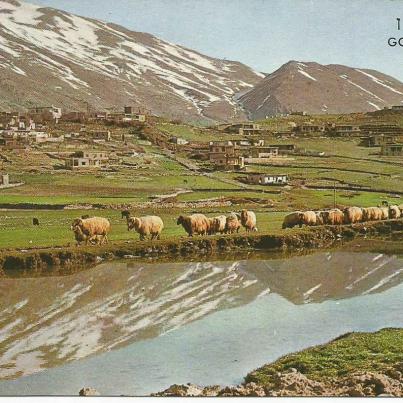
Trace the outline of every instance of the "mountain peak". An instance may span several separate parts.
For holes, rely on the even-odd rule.
[[[268,75],[251,90],[242,96],[239,101],[252,119],[259,119],[278,114],[289,113],[293,111],[305,111],[312,114],[325,113],[340,113],[363,112],[383,109],[384,107],[403,102],[403,83],[394,78],[373,70],[363,69],[334,64],[324,65],[314,62],[301,62],[292,60],[282,66],[273,73]]]

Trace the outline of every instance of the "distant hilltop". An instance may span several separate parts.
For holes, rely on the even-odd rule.
[[[387,106],[403,104],[403,84],[399,81],[376,71],[336,65],[324,66],[316,63],[291,61],[273,73],[266,76],[239,62],[209,57],[197,52],[168,42],[146,33],[134,32],[118,25],[82,17],[51,8],[37,6],[17,0],[0,0],[0,110],[9,111],[37,106],[56,105],[66,110],[83,111],[88,109],[101,110],[118,105],[130,105],[148,110],[154,115],[196,123],[211,123],[217,121],[241,121],[248,118],[255,119],[296,111],[305,111],[309,113],[341,113],[375,111]]]
[[[313,62],[304,62],[290,61],[273,73],[268,75],[253,88],[238,99],[251,119],[260,119],[270,116],[301,111],[311,114],[363,112],[381,110],[392,105],[403,105],[403,82],[374,70],[362,69],[339,65],[323,65]]]

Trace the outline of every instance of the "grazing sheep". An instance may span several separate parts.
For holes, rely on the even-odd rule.
[[[209,233],[211,235],[218,234],[216,233],[222,234],[225,232],[226,226],[226,216],[223,215],[215,217],[209,219],[210,224]]]
[[[288,228],[292,228],[298,225],[301,228],[303,224],[301,217],[302,212],[301,211],[297,211],[289,214],[285,216],[283,221],[282,228],[284,229]]]
[[[39,220],[38,218],[33,218],[33,222],[32,220],[34,226],[39,226],[40,225]]]
[[[363,208],[363,220],[366,221],[377,221],[382,219],[382,211],[380,208],[376,207],[369,207],[367,208]]]
[[[161,218],[157,216],[146,216],[142,217],[130,217],[127,219],[129,231],[133,229],[140,235],[140,240],[144,240],[146,237],[151,235],[151,240],[159,239],[164,226],[163,222]]]
[[[299,215],[302,225],[303,224],[307,226],[313,226],[317,225],[317,216],[315,212],[313,211],[306,211],[304,212],[300,212]]]
[[[244,209],[241,213],[241,222],[242,226],[246,229],[246,232],[255,231],[257,232],[258,230],[256,226],[257,222],[255,213],[251,211],[248,211]]]
[[[363,218],[363,212],[361,208],[357,207],[348,207],[343,210],[344,218],[344,223],[347,224],[352,224],[362,222]]]
[[[328,225],[342,225],[344,221],[344,215],[342,211],[338,209],[331,209],[333,210],[326,211],[324,214],[324,223]]]
[[[84,234],[80,226],[74,226],[73,230],[75,237],[77,247],[78,246],[80,246],[84,241],[87,246],[88,242],[92,244],[99,244],[99,243],[102,239],[101,240],[101,236],[97,235],[91,237]]]
[[[177,221],[177,225],[181,225],[187,233],[190,238],[195,234],[198,235],[205,235],[209,233],[210,225],[210,221],[205,215],[201,214],[195,214],[188,216],[180,216]]]
[[[79,237],[85,237],[84,241],[88,244],[95,236],[99,236],[101,238],[99,240],[101,244],[109,242],[107,236],[110,231],[111,227],[109,220],[105,218],[101,217],[91,217],[93,218],[83,219],[79,218],[74,220],[71,228],[75,234],[79,234]]]
[[[400,206],[394,205],[390,206],[389,207],[389,217],[392,219],[396,219],[401,217],[401,213]]]
[[[238,233],[241,227],[240,216],[239,214],[235,213],[231,213],[226,217],[225,232],[225,233],[229,234]]]

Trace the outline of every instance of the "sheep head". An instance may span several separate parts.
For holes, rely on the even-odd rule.
[[[83,224],[83,220],[80,218],[78,218],[74,220],[71,226],[71,230],[76,231],[76,228],[80,228],[80,230],[82,230]]]
[[[141,223],[140,219],[136,217],[129,217],[127,221],[128,228],[128,232],[129,231],[133,229],[137,230],[140,227]]]

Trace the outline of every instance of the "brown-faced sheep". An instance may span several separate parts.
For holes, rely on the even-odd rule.
[[[134,229],[140,236],[140,240],[146,239],[146,237],[151,236],[151,240],[159,239],[164,226],[163,222],[161,218],[157,216],[145,216],[143,217],[131,217],[127,218],[128,228],[130,230]]]
[[[230,213],[226,218],[225,233],[229,234],[238,233],[241,227],[240,216],[239,214],[235,213]]]
[[[296,226],[302,227],[303,223],[301,219],[301,211],[297,211],[289,214],[285,216],[283,221],[282,228],[284,229],[288,228],[292,228]]]
[[[400,206],[395,205],[391,205],[390,207],[389,205],[389,217],[392,219],[396,219],[401,217],[401,211],[399,207]]]
[[[344,215],[342,211],[338,209],[332,209],[330,210],[325,212],[324,215],[324,223],[327,225],[342,225],[344,221]]]
[[[109,242],[107,236],[110,231],[111,227],[109,220],[105,218],[101,217],[93,217],[86,219],[75,219],[71,227],[76,237],[83,238],[86,244],[96,237],[98,237],[96,242],[101,244]]]
[[[73,230],[76,242],[76,246],[80,246],[84,241],[87,246],[89,242],[91,245],[98,244],[102,241],[102,237],[98,235],[92,236],[88,236],[84,234],[80,226],[76,226],[71,230]]]
[[[210,221],[205,215],[201,214],[195,214],[188,216],[180,216],[177,221],[177,225],[181,225],[187,233],[190,238],[195,234],[198,235],[205,235],[209,233],[210,225]]]
[[[362,222],[363,218],[363,212],[361,208],[357,207],[348,207],[343,210],[344,218],[344,223],[347,224],[352,224]]]
[[[210,224],[209,233],[211,235],[218,234],[216,233],[222,234],[225,232],[226,224],[226,216],[223,215],[215,217],[209,219]]]
[[[316,216],[316,225],[324,225],[324,211],[319,211],[315,212]]]
[[[256,227],[257,223],[256,215],[253,211],[248,211],[244,209],[241,213],[241,222],[242,226],[246,229],[246,232],[254,231],[258,231],[257,226]]]

